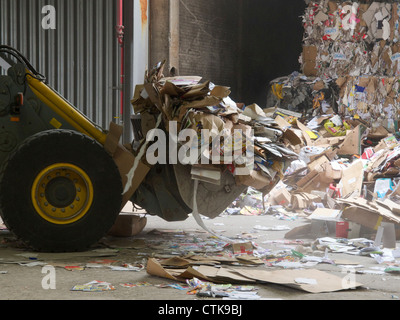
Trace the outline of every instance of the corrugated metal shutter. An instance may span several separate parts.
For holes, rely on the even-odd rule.
[[[115,0],[0,0],[0,43],[14,47],[26,56],[38,71],[47,77],[47,83],[96,123],[107,130],[111,121],[118,122],[120,100],[118,88],[119,84],[119,50],[116,34],[117,5]],[[56,30],[46,30],[42,28],[42,19],[48,15],[42,13],[42,8],[47,5],[53,5],[56,11]]]

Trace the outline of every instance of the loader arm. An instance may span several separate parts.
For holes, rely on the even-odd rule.
[[[39,99],[78,131],[87,135],[93,138],[104,146],[107,138],[107,133],[106,133],[77,109],[73,106],[54,90],[48,86],[42,81],[36,78],[27,70],[26,80],[35,96]]]

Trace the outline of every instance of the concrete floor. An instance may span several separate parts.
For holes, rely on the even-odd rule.
[[[186,222],[168,223],[156,217],[148,217],[147,225],[141,234],[132,238],[117,238],[108,236],[94,247],[100,251],[89,251],[85,253],[63,254],[45,254],[29,252],[18,244],[8,231],[1,231],[0,264],[0,300],[127,300],[180,301],[211,300],[187,294],[188,290],[180,290],[163,285],[177,283],[174,281],[149,275],[145,268],[140,271],[114,271],[106,264],[120,265],[125,262],[132,265],[145,264],[149,257],[171,254],[175,242],[191,244],[197,239],[220,241],[200,228],[192,216]],[[333,260],[340,259],[359,265],[357,270],[365,272],[354,274],[355,280],[363,285],[360,288],[335,292],[314,294],[278,284],[262,283],[254,284],[261,299],[303,300],[398,300],[400,296],[400,277],[394,273],[378,273],[386,265],[378,264],[373,257],[328,252],[328,257]],[[288,230],[276,231],[255,230],[255,226],[274,227],[287,227],[291,229],[309,223],[305,217],[298,217],[292,221],[279,219],[272,215],[253,216],[237,215],[225,215],[212,220],[203,220],[208,227],[225,237],[249,239],[262,248],[276,250],[292,249],[299,250],[308,250],[308,254],[323,256],[325,252],[312,250],[310,246],[316,239],[302,239],[296,243],[284,239]],[[74,286],[84,284],[94,280],[104,281],[112,284],[116,290],[100,292],[71,291]],[[343,278],[347,274],[335,264],[318,263],[314,268]],[[152,285],[143,287],[125,287],[120,284],[145,282]],[[54,278],[50,281],[46,276],[52,274],[43,265],[49,265],[54,268]],[[261,265],[253,268],[265,270],[275,270],[280,268]],[[67,266],[92,266],[76,270],[68,270]],[[54,279],[55,288],[45,288],[50,284]],[[158,233],[153,230],[163,231]],[[97,267],[93,267],[95,262]]]

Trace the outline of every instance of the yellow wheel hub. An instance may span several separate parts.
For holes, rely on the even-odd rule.
[[[91,181],[87,174],[81,169],[75,165],[64,163],[60,163],[48,167],[39,173],[34,182],[31,190],[32,202],[37,212],[41,217],[49,222],[62,225],[74,223],[84,217],[87,213],[93,202],[93,186]]]

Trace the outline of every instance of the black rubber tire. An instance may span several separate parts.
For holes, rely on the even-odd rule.
[[[0,213],[5,224],[12,232],[30,247],[35,250],[47,252],[70,252],[86,250],[94,244],[110,230],[120,212],[122,200],[122,185],[120,173],[113,159],[98,142],[82,134],[67,130],[52,130],[39,133],[25,140],[16,151],[11,154],[0,170]],[[89,210],[83,218],[70,224],[62,225],[52,223],[42,218],[37,212],[32,202],[31,189],[35,179],[41,171],[50,166],[58,163],[70,163],[82,169],[91,179],[93,186],[93,201]]]

